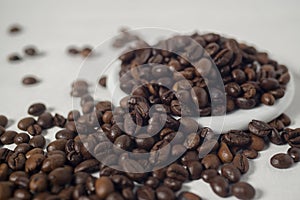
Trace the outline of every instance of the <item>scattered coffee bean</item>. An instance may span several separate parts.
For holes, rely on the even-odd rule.
[[[92,52],[92,48],[90,47],[84,47],[80,52],[80,53],[82,57],[86,57],[90,56]]]
[[[43,149],[46,143],[46,141],[43,135],[38,135],[34,136],[30,139],[29,144],[34,148],[41,148]]]
[[[99,82],[99,86],[100,84],[102,87],[106,87],[107,77],[106,76],[102,76],[99,80],[98,84]]]
[[[76,55],[80,53],[80,51],[75,47],[69,47],[67,50],[68,54],[72,55]]]
[[[292,157],[287,154],[282,153],[278,153],[273,156],[272,157],[270,160],[271,165],[276,168],[280,169],[284,169],[289,168],[293,165],[294,161],[293,161]]]
[[[20,25],[14,24],[16,25],[11,25],[8,30],[9,33],[12,34],[20,33],[22,31],[22,27]]]
[[[45,104],[41,103],[35,103],[33,104],[29,107],[27,113],[28,111],[28,114],[35,116],[39,116],[43,113],[45,112],[46,108]]]
[[[22,57],[18,54],[16,53],[14,53],[8,56],[8,61],[13,62],[21,61],[22,59]]]
[[[33,46],[29,46],[24,49],[24,53],[28,56],[34,56],[38,55],[38,50]]]
[[[229,182],[234,183],[239,181],[241,177],[241,173],[240,173],[239,169],[237,169],[234,165],[230,164],[226,164],[221,167],[221,172],[222,176],[224,176]]]
[[[35,84],[39,82],[39,80],[37,80],[37,78],[33,76],[26,76],[22,79],[22,83],[25,85],[31,85]]]
[[[33,136],[38,135],[40,135],[42,132],[42,127],[41,126],[37,124],[34,124],[32,125],[27,128],[27,132],[31,135]]]
[[[221,197],[225,197],[229,196],[230,192],[230,189],[229,184],[226,178],[225,178],[221,176],[217,176],[215,177],[210,181],[210,185],[212,189],[217,195]]]
[[[25,131],[29,128],[28,127],[36,123],[35,119],[31,117],[27,117],[22,119],[18,122],[18,128],[21,130]]]
[[[40,115],[37,121],[37,124],[43,128],[44,129],[48,129],[52,127],[53,125],[53,115],[52,117],[51,113],[45,112],[44,113]]]
[[[236,198],[241,199],[253,199],[255,195],[255,189],[249,184],[245,182],[239,182],[232,185],[232,193]]]

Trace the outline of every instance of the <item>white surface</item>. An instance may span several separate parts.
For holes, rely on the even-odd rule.
[[[31,103],[38,101],[44,102],[56,112],[66,114],[72,107],[71,99],[69,95],[71,81],[75,79],[82,61],[80,57],[70,57],[65,54],[66,47],[73,44],[80,46],[86,44],[96,45],[115,34],[120,25],[127,25],[133,28],[144,27],[159,27],[168,28],[184,32],[194,30],[215,31],[229,35],[256,45],[260,48],[271,51],[274,58],[292,68],[299,74],[300,56],[299,58],[300,28],[299,1],[279,1],[269,0],[235,1],[231,0],[225,1],[191,1],[187,2],[163,1],[158,0],[143,2],[138,0],[120,1],[113,0],[107,1],[82,1],[68,0],[62,1],[54,0],[40,1],[28,0],[24,1],[10,0],[0,0],[0,90],[1,94],[0,103],[0,113],[7,115],[13,121],[25,116],[27,108]],[[252,162],[250,172],[242,179],[249,181],[257,190],[257,199],[274,199],[282,200],[299,199],[300,167],[299,163],[287,170],[278,170],[271,167],[269,161],[272,154],[279,152],[285,152],[288,147],[284,146],[279,147],[271,145],[269,149],[261,152],[260,157]],[[17,64],[9,64],[5,58],[8,54],[15,51],[20,52],[25,45],[33,44],[47,53],[42,58],[27,59]],[[199,180],[186,185],[189,189],[207,199],[219,199],[210,189],[208,185]],[[293,102],[288,111],[293,120],[293,127],[300,126],[300,113],[299,108],[300,96],[297,92]],[[20,84],[21,78],[27,74],[34,74],[41,78],[42,82],[37,86],[25,87]],[[8,25],[17,22],[24,26],[24,32],[17,36],[9,36],[6,32]],[[300,80],[298,75],[295,75],[296,91],[299,91]],[[52,138],[56,130],[49,130],[46,138]],[[16,129],[16,122],[8,128]],[[108,93],[104,91],[102,97],[104,100]],[[90,80],[93,84],[96,80]]]

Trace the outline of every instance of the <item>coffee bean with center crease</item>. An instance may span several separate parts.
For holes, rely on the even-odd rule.
[[[147,186],[143,186],[139,188],[138,188],[136,192],[137,199],[142,200],[154,200],[156,199],[155,195],[155,191],[151,188]]]
[[[232,163],[235,167],[239,169],[242,174],[246,173],[249,169],[249,162],[247,158],[248,157],[246,157],[242,154],[241,153],[237,153],[234,158],[232,162]]]
[[[47,151],[50,152],[50,151],[59,150],[64,151],[66,143],[67,143],[67,140],[65,139],[58,139],[56,140],[55,140],[49,143],[47,147]]]
[[[230,145],[237,146],[244,146],[249,144],[251,140],[250,135],[242,131],[236,130],[232,130],[225,134],[223,138],[224,138],[225,142]]]
[[[175,179],[182,182],[186,181],[189,175],[187,170],[181,165],[177,164],[174,164],[170,165],[167,169],[166,173],[167,177]]]
[[[158,200],[175,200],[176,198],[174,192],[172,190],[165,186],[161,186],[157,188],[156,191],[156,196]]]
[[[32,146],[30,144],[26,143],[20,143],[22,144],[18,144],[15,148],[14,151],[16,152],[25,154],[32,149]]]
[[[293,158],[294,162],[299,162],[300,160],[300,149],[295,147],[290,147],[292,148],[289,148],[287,152],[290,157]]]
[[[241,199],[253,199],[255,195],[255,189],[249,184],[245,182],[239,182],[232,185],[232,193],[236,198]]]
[[[213,154],[207,154],[202,160],[201,162],[206,169],[218,169],[218,168],[221,164],[220,160],[217,155]]]
[[[231,82],[225,85],[225,90],[227,94],[233,97],[238,97],[241,93],[241,89],[240,85],[234,82]]]
[[[283,169],[290,168],[293,164],[294,162],[292,158],[287,154],[282,153],[278,153],[271,157],[270,162],[272,166],[279,169]]]
[[[66,119],[61,115],[56,113],[53,119],[53,125],[56,126],[63,128],[66,122]]]
[[[286,134],[286,138],[288,143],[291,147],[295,147],[299,148],[300,146],[300,128],[296,128],[296,129],[290,131]]]
[[[50,156],[48,154],[48,158],[47,158],[43,161],[41,169],[42,171],[47,173],[48,172],[52,171],[57,168],[59,167],[63,167],[65,162],[66,162],[66,158],[65,155],[64,155],[57,153],[58,154],[54,154]]]
[[[108,195],[114,191],[114,186],[111,180],[109,179],[111,178],[105,177],[101,177],[97,179],[95,183],[95,188],[97,196],[101,199],[105,199]]]
[[[43,149],[39,148],[33,148],[33,149],[27,152],[25,156],[26,156],[26,159],[28,159],[33,155],[39,154],[43,154],[44,156],[44,152]]]
[[[215,177],[210,181],[210,185],[212,189],[217,195],[221,197],[225,197],[229,196],[230,192],[230,187],[228,182],[227,179],[221,176],[217,176]]]
[[[274,105],[275,101],[275,97],[270,93],[264,93],[261,97],[261,102],[264,104],[269,106]]]
[[[33,136],[30,140],[29,143],[32,147],[37,148],[44,148],[44,147],[46,143],[46,141],[43,135],[35,135],[37,136]]]
[[[25,165],[26,159],[23,153],[20,153],[16,152],[9,156],[9,157],[7,162],[10,168],[14,170],[23,170]]]
[[[15,144],[28,143],[30,139],[29,135],[25,133],[20,133],[16,135],[14,139],[14,142]]]
[[[239,108],[244,109],[251,109],[255,107],[256,105],[256,100],[252,98],[251,99],[247,99],[243,97],[240,97],[236,99],[236,104]]]
[[[188,149],[195,149],[199,146],[200,142],[200,136],[196,133],[192,133],[188,135],[184,143],[184,146]]]
[[[77,110],[73,110],[69,112],[67,116],[67,120],[70,121],[76,121],[80,116],[80,112]]]
[[[272,127],[266,123],[262,121],[255,120],[251,120],[253,121],[249,123],[248,127],[250,132],[258,136],[263,137],[269,135],[272,129]]]
[[[203,199],[199,196],[191,192],[181,192],[178,196],[178,200],[201,200]]]
[[[2,115],[0,115],[0,126],[5,127],[6,127],[7,123],[8,125],[8,120],[6,116]]]
[[[35,193],[39,193],[47,190],[48,186],[48,184],[47,175],[43,173],[39,173],[32,175],[30,178],[29,187],[30,191],[34,192]]]
[[[27,112],[29,112],[27,113],[34,116],[38,116],[45,112],[46,108],[45,104],[41,103],[35,103],[31,105],[30,105]]]
[[[229,182],[234,183],[239,181],[241,177],[241,173],[234,165],[230,164],[226,164],[221,167],[221,172],[222,176],[224,176]]]
[[[7,131],[3,133],[0,138],[1,142],[6,145],[12,144],[14,141],[14,139],[17,134],[17,132],[13,131]]]
[[[40,135],[42,132],[42,127],[41,126],[37,124],[34,124],[32,125],[27,128],[27,132],[31,135],[33,136],[38,135]]]
[[[39,171],[42,164],[45,158],[46,157],[42,154],[34,154],[36,155],[32,155],[29,159],[26,160],[25,167],[25,171],[28,173],[36,172]]]
[[[53,116],[50,114],[52,113],[46,112],[42,114],[41,114],[38,119],[37,124],[41,126],[42,128],[47,129],[51,128],[53,125]]]

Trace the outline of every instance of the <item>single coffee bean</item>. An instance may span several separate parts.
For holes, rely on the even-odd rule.
[[[249,163],[247,157],[240,153],[237,153],[234,158],[232,162],[232,163],[235,167],[239,169],[242,174],[246,173],[249,169]]]
[[[215,177],[210,181],[210,185],[212,189],[217,195],[221,197],[225,197],[229,196],[230,192],[230,189],[229,184],[226,178],[225,178],[221,176],[217,176]]]
[[[14,183],[18,180],[17,179],[24,177],[24,178],[28,178],[28,174],[23,171],[15,171],[11,173],[9,177],[9,181]]]
[[[238,97],[241,93],[242,90],[241,89],[240,85],[235,82],[231,82],[227,84],[226,83],[225,89],[227,94],[233,97]]]
[[[299,162],[300,160],[300,149],[295,147],[290,147],[292,148],[289,148],[287,152],[290,157],[293,158],[294,162]]]
[[[72,55],[76,55],[80,53],[80,51],[75,47],[69,47],[67,50],[68,54]]]
[[[156,191],[156,196],[158,200],[175,200],[176,198],[174,192],[172,190],[165,186],[161,186],[157,188]]]
[[[25,85],[32,85],[38,83],[39,81],[36,77],[28,75],[29,76],[25,76],[22,80],[22,83]]]
[[[279,154],[275,154],[270,160],[271,165],[276,168],[280,169],[284,169],[289,168],[293,165],[294,162],[292,158],[287,154],[281,153],[277,153]]]
[[[24,53],[29,56],[34,56],[38,55],[38,49],[37,51],[36,47],[33,46],[29,46],[24,49]]]
[[[32,125],[27,128],[27,132],[31,135],[33,136],[40,135],[42,132],[42,127],[40,125],[36,124],[35,124],[33,125]]]
[[[0,126],[0,138],[5,131],[6,131],[4,127]]]
[[[192,162],[188,162],[186,166],[189,173],[189,176],[190,180],[197,180],[201,178],[201,175],[203,168],[202,164],[198,161],[190,161]]]
[[[220,147],[218,151],[218,156],[223,163],[229,163],[233,160],[233,156],[231,152],[226,143],[222,142],[221,143]]]
[[[34,148],[44,148],[44,147],[46,143],[46,141],[43,135],[38,135],[34,136],[30,139],[29,144]]]
[[[24,143],[28,143],[30,139],[29,135],[25,133],[21,133],[17,134],[14,138],[14,143],[18,145],[19,144]]]
[[[160,180],[157,178],[151,176],[149,177],[148,178],[145,182],[145,185],[151,187],[152,189],[156,189],[160,184]]]
[[[9,60],[7,61],[14,62],[21,61],[22,59],[22,57],[17,53],[13,53],[9,55],[7,59]]]
[[[29,112],[27,113],[34,116],[38,116],[45,112],[46,108],[45,104],[41,103],[35,103],[31,105],[30,105],[27,112]]]
[[[44,113],[40,115],[37,121],[37,124],[43,128],[44,129],[48,129],[52,127],[53,125],[53,117],[50,113],[46,112],[44,112]]]
[[[33,174],[30,178],[29,187],[30,191],[35,192],[33,193],[38,193],[46,191],[48,187],[48,182],[47,175],[43,173],[36,173],[38,174]]]
[[[22,119],[18,122],[18,128],[21,130],[26,131],[28,127],[36,123],[35,119],[31,117],[27,117]]]
[[[201,175],[201,177],[205,182],[209,183],[212,179],[218,175],[218,171],[215,169],[207,169],[203,171]]]
[[[6,163],[2,163],[1,165],[0,163],[0,181],[6,181],[9,175],[9,168],[7,164]]]
[[[188,135],[184,143],[184,146],[188,149],[195,149],[199,146],[200,142],[200,136],[196,133],[192,133]]]
[[[23,170],[25,165],[26,159],[23,153],[20,153],[16,152],[9,156],[9,157],[7,162],[10,168],[14,170]]]
[[[65,139],[70,140],[68,139],[73,139],[77,136],[76,135],[75,133],[70,131],[66,129],[63,129],[59,131],[55,134],[55,138],[58,139]]]
[[[246,132],[235,130],[231,130],[233,131],[230,131],[224,135],[224,139],[227,144],[237,146],[244,146],[249,144],[251,140],[249,134],[245,133]]]
[[[32,149],[32,146],[27,143],[22,143],[20,144],[19,144],[15,147],[14,152],[22,153],[25,154]]]
[[[271,78],[267,78],[262,80],[260,86],[261,84],[262,89],[264,89],[266,91],[277,89],[279,87],[279,83],[277,79]]]
[[[0,184],[0,188],[1,200],[5,200],[10,198],[11,197],[13,193],[13,189],[14,187],[13,183],[12,183],[8,181],[4,181],[2,182],[1,180]]]
[[[86,160],[77,165],[74,169],[74,171],[75,173],[83,171],[86,172],[92,173],[98,171],[99,171],[99,161],[95,159],[88,159],[90,160]]]
[[[232,193],[236,198],[241,199],[253,199],[255,195],[255,189],[249,184],[245,182],[239,182],[232,185]]]
[[[249,123],[248,127],[250,132],[258,136],[262,137],[266,136],[271,133],[272,128],[271,126],[264,122],[256,120],[251,120],[253,121]]]
[[[172,190],[176,192],[180,190],[182,187],[183,182],[180,181],[172,178],[167,178],[163,180],[163,185],[164,185],[168,187]]]
[[[270,93],[264,93],[261,98],[261,102],[264,104],[269,106],[274,105],[275,101],[275,97]]]
[[[203,158],[201,162],[205,168],[206,169],[218,169],[218,168],[221,164],[221,163],[217,155],[213,154],[209,154],[207,155]]]
[[[92,53],[92,48],[87,46],[83,48],[80,52],[81,56],[83,57],[87,57],[91,55]]]
[[[106,87],[107,77],[106,76],[102,76],[99,80],[98,82],[100,86],[101,85],[102,87]]]
[[[243,97],[240,97],[236,99],[236,104],[239,108],[244,109],[251,109],[255,107],[256,106],[256,102],[255,99],[251,98],[252,99],[247,99]]]
[[[65,162],[66,162],[66,158],[65,155],[59,154],[54,154],[50,156],[48,154],[48,158],[45,159],[42,164],[41,170],[44,172],[48,172],[52,171],[57,168],[62,167],[63,167]]]
[[[183,181],[182,182],[186,181],[189,175],[187,170],[181,165],[177,164],[174,164],[170,165],[167,169],[166,173],[167,177],[175,179],[179,181]]]
[[[25,167],[25,171],[28,173],[36,172],[39,171],[42,164],[45,158],[46,157],[42,154],[36,154],[31,156],[30,157],[30,158],[26,160]]]
[[[22,31],[22,27],[20,25],[16,24],[15,25],[11,25],[8,30],[9,33],[12,34],[20,33]]]
[[[203,199],[199,196],[193,193],[189,192],[181,192],[178,196],[178,200],[201,200]]]
[[[14,139],[17,134],[17,132],[13,131],[7,131],[3,133],[0,138],[1,142],[6,145],[12,144],[14,141]]]
[[[242,152],[244,156],[245,156],[250,159],[254,159],[258,157],[258,152],[256,150],[252,149],[244,149],[246,150],[242,150],[244,151]]]
[[[282,114],[277,118],[281,121],[282,121],[285,126],[289,126],[291,123],[291,119],[290,119],[288,115],[287,117],[287,115],[283,113],[284,114]]]
[[[114,186],[111,180],[109,179],[111,178],[105,177],[101,177],[97,179],[95,183],[95,187],[96,193],[99,198],[104,199],[111,193],[114,191]]]
[[[26,159],[28,159],[33,155],[40,154],[44,155],[44,153],[43,149],[39,148],[33,148],[33,149],[27,152],[26,155]]]
[[[48,178],[49,180],[53,185],[62,186],[66,185],[70,183],[72,179],[72,169],[69,167],[60,167],[55,169],[48,174]]]
[[[239,181],[241,177],[241,173],[234,165],[230,164],[226,164],[221,167],[221,172],[222,176],[224,176],[229,182],[234,183]]]
[[[63,128],[65,126],[66,120],[62,115],[56,113],[53,119],[53,125],[59,127]]]
[[[151,188],[147,186],[143,186],[139,188],[138,188],[136,192],[137,199],[142,200],[154,200],[156,199],[155,195],[155,191]]]
[[[256,151],[260,151],[264,149],[265,145],[265,143],[264,139],[253,134],[251,134],[251,143],[250,148],[256,150]]]
[[[8,120],[6,116],[2,115],[0,115],[0,127],[1,125],[4,129],[7,125],[8,123]]]
[[[134,186],[134,185],[133,181],[126,176],[124,175],[113,175],[112,174],[111,179],[117,189],[130,188],[132,189]]]

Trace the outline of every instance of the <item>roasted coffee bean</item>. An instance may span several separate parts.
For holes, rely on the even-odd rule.
[[[112,174],[111,179],[117,189],[131,188],[131,190],[134,186],[134,185],[133,181],[126,176],[124,175],[113,175]]]
[[[300,160],[300,149],[295,147],[290,147],[292,148],[289,148],[287,152],[290,157],[293,158],[294,162],[299,162]]]
[[[68,54],[72,55],[76,55],[80,53],[80,51],[75,47],[72,46],[67,49]]]
[[[249,169],[249,163],[247,157],[246,157],[242,154],[241,153],[237,153],[234,158],[232,162],[232,163],[235,167],[239,169],[242,174],[246,173]]]
[[[226,178],[225,178],[221,176],[217,176],[215,177],[210,181],[210,185],[212,189],[217,195],[221,197],[225,197],[229,196],[230,192],[230,189],[229,184]]]
[[[31,117],[27,117],[22,119],[18,122],[18,128],[24,131],[26,131],[28,127],[36,123],[35,119]]]
[[[234,183],[239,181],[241,177],[241,173],[234,165],[230,164],[226,164],[221,167],[221,172],[222,176],[224,176],[229,182]]]
[[[38,49],[37,51],[36,47],[32,46],[29,46],[24,49],[24,53],[28,56],[34,56],[38,55]]]
[[[264,89],[266,91],[277,89],[279,87],[279,83],[278,80],[277,80],[273,78],[267,78],[262,80],[260,86],[261,84],[262,89]]]
[[[15,141],[14,140],[15,136],[17,136],[17,132],[13,131],[7,131],[3,133],[0,138],[1,142],[6,145],[11,144]]]
[[[48,187],[48,184],[47,175],[43,173],[39,173],[32,175],[30,178],[29,187],[30,191],[35,192],[33,193],[38,193],[46,191]]]
[[[285,127],[285,126],[281,120],[277,119],[273,120],[272,121],[268,123],[271,127],[278,130],[278,131],[282,131]]]
[[[247,99],[243,97],[240,97],[236,99],[236,104],[239,108],[244,109],[251,109],[255,107],[256,106],[256,102],[255,99],[251,98],[252,99]]]
[[[86,160],[77,165],[74,169],[75,174],[76,173],[81,171],[90,172],[88,173],[93,173],[99,170],[99,161],[95,159],[88,159],[90,160]]]
[[[61,115],[56,113],[53,119],[53,125],[56,126],[63,128],[66,122],[66,119]]]
[[[114,191],[114,186],[111,180],[109,179],[111,178],[105,177],[101,177],[97,179],[95,183],[95,187],[96,193],[99,198],[104,199],[111,193]]]
[[[9,157],[7,162],[9,166],[12,170],[23,170],[25,165],[26,159],[23,153],[20,153],[16,152],[12,154]]]
[[[243,70],[239,69],[234,69],[231,74],[232,74],[232,76],[236,83],[237,82],[239,84],[241,84],[245,82],[246,80],[246,76]]]
[[[204,89],[200,87],[193,87],[192,90],[192,97],[194,101],[200,109],[201,108],[205,108],[203,107],[207,106],[208,102],[208,95],[205,89]],[[193,93],[194,91],[194,95]]]
[[[269,135],[272,130],[272,129],[273,128],[266,123],[261,121],[255,120],[251,120],[253,121],[249,123],[248,127],[250,132],[258,136],[263,137]]]
[[[26,171],[15,171],[11,173],[9,177],[9,181],[14,183],[17,179],[23,177],[28,178],[28,174],[26,173],[24,172]]]
[[[42,127],[40,125],[36,124],[35,124],[33,125],[32,125],[27,128],[27,132],[31,135],[33,136],[40,135],[42,132]]]
[[[76,121],[80,116],[80,112],[77,110],[73,110],[69,112],[67,116],[67,120],[70,121]]]
[[[46,141],[43,135],[38,135],[34,136],[30,139],[29,144],[34,148],[44,148],[44,147],[46,143]]]
[[[122,135],[117,138],[116,139],[114,143],[114,145],[118,148],[125,150],[129,150],[130,149],[132,145],[132,141],[131,138],[127,135]]]
[[[0,181],[6,181],[9,175],[9,168],[7,164],[6,163],[2,163],[1,165],[0,163]]]
[[[58,139],[65,139],[70,140],[68,139],[73,139],[77,136],[76,135],[75,133],[65,129],[59,131],[55,134],[55,138]]]
[[[253,134],[251,134],[251,145],[249,146],[252,150],[253,149],[257,151],[260,151],[264,149],[265,145],[265,143],[264,139]]]
[[[152,189],[156,189],[160,184],[160,180],[157,178],[151,176],[149,177],[148,178],[145,182],[145,185],[151,187]]]
[[[270,160],[271,165],[276,168],[280,169],[284,169],[289,168],[293,165],[294,161],[293,161],[292,157],[287,154],[282,153],[278,153],[273,156],[272,157]]]
[[[241,199],[253,199],[255,195],[255,189],[249,184],[245,182],[239,182],[232,185],[232,193],[236,198]]]
[[[221,163],[217,155],[213,154],[207,154],[202,160],[201,162],[205,168],[206,169],[218,169],[218,168],[221,164]]]
[[[47,129],[51,128],[53,125],[53,115],[52,117],[51,113],[45,112],[44,113],[40,115],[38,119],[37,124],[41,126],[42,128]]]
[[[66,185],[70,183],[72,179],[72,172],[70,168],[71,167],[60,167],[55,169],[48,174],[48,178],[49,180],[53,185],[62,186]]]
[[[192,162],[188,162],[186,166],[189,173],[189,179],[192,180],[197,180],[201,178],[201,175],[203,168],[202,164],[198,161],[190,161]]]
[[[22,59],[22,57],[17,53],[13,53],[9,55],[7,59],[8,59],[8,61],[12,62],[21,61]]]
[[[291,147],[295,147],[299,148],[300,146],[300,129],[298,128],[295,129],[290,131],[286,134],[286,139],[288,143]]]
[[[17,134],[14,138],[14,142],[15,144],[28,143],[30,139],[29,135],[25,133],[21,133]]]
[[[145,150],[150,150],[153,146],[155,142],[154,138],[147,134],[142,134],[138,135],[135,139],[135,142],[138,148],[147,149]]]
[[[48,144],[47,149],[48,152],[56,150],[59,150],[64,151],[66,143],[67,143],[67,140],[65,139],[59,139],[55,140]]]
[[[143,173],[144,168],[140,163],[136,161],[131,159],[127,159],[122,161],[121,164],[123,171],[127,172],[127,176],[133,180],[138,181],[140,181],[144,179],[146,174]]]
[[[241,93],[241,89],[240,85],[234,82],[229,82],[231,83],[226,84],[225,89],[227,94],[233,97],[238,97]]]
[[[201,177],[205,182],[209,183],[212,179],[218,175],[218,171],[215,169],[207,169],[203,171],[201,175]]]
[[[199,146],[200,142],[200,136],[196,133],[192,133],[188,135],[184,143],[184,146],[188,149],[195,149]]]
[[[287,115],[283,113],[284,114],[282,114],[277,118],[281,121],[282,121],[285,126],[289,126],[291,123],[291,119],[290,119],[288,115],[287,117]]]
[[[42,154],[36,154],[31,156],[30,157],[30,158],[26,160],[25,167],[25,171],[28,173],[36,172],[39,171],[42,164],[45,158],[46,157]]]
[[[0,115],[0,127],[1,125],[4,129],[7,125],[8,123],[8,120],[6,116],[2,115]]]
[[[246,150],[242,150],[244,151],[242,152],[244,156],[245,156],[250,159],[254,159],[258,157],[258,152],[256,150],[252,149],[244,149]]]
[[[39,148],[35,148],[31,150],[26,153],[26,159],[28,159],[33,155],[40,154],[44,155],[44,153],[43,149]]]
[[[117,192],[112,192],[114,193],[109,194],[106,199],[107,200],[124,200],[124,199],[121,194]]]
[[[172,178],[167,178],[163,180],[163,185],[167,186],[168,187],[174,191],[178,191],[182,188],[182,184],[184,184],[180,181]]]
[[[30,144],[26,143],[23,143],[19,144],[15,147],[14,152],[22,153],[25,154],[32,149],[32,146]]]
[[[27,113],[34,116],[38,116],[45,112],[46,108],[45,104],[41,103],[35,103],[33,104],[29,107],[27,112],[29,112]]]
[[[143,187],[138,188],[136,192],[137,199],[142,200],[154,200],[156,199],[155,195],[155,191],[151,188],[146,186],[141,186]]]
[[[12,25],[11,25],[8,30],[9,33],[12,34],[20,33],[22,31],[22,27],[20,25],[16,24]]]
[[[0,138],[5,131],[6,131],[4,127],[0,126]]]
[[[29,76],[25,76],[22,80],[22,83],[25,85],[32,85],[38,83],[39,81],[36,77],[28,75]]]
[[[7,181],[1,181],[0,184],[0,188],[1,200],[5,200],[10,198],[12,195],[14,190],[14,186],[11,182]]]
[[[102,76],[99,80],[98,82],[100,86],[101,85],[102,87],[106,87],[107,77],[106,76]]]
[[[48,158],[45,159],[42,164],[41,170],[44,172],[48,172],[52,171],[57,168],[59,167],[63,167],[65,162],[66,162],[66,157],[64,155],[60,154],[56,154],[49,156],[48,154]]]
[[[170,165],[167,169],[166,173],[167,177],[175,179],[179,181],[183,181],[182,182],[186,181],[189,175],[187,170],[181,165],[177,164],[174,164]]]
[[[199,196],[193,193],[189,192],[181,192],[178,196],[178,200],[201,200],[203,199]]]
[[[81,56],[83,57],[87,57],[91,55],[92,53],[92,48],[87,46],[83,48],[80,52]]]
[[[275,97],[270,93],[264,93],[261,98],[261,102],[264,104],[269,106],[274,105],[275,101]]]
[[[241,85],[241,87],[243,92],[243,96],[247,99],[254,98],[257,92],[256,89],[255,85],[252,83],[248,82]]]
[[[226,143],[222,142],[221,141],[220,147],[218,151],[218,156],[223,163],[229,163],[233,160],[233,156],[231,152]]]
[[[274,143],[272,144],[281,145],[285,143],[284,141],[283,141],[281,136],[277,129],[273,128],[270,134],[269,133],[269,138],[270,142]]]
[[[157,188],[156,191],[156,196],[158,200],[175,200],[176,198],[174,192],[172,190],[165,186],[161,186]]]

